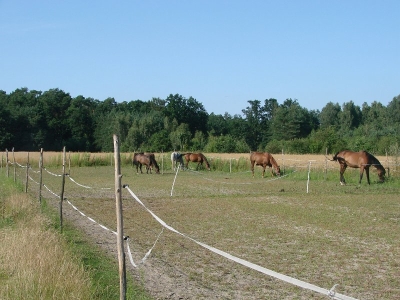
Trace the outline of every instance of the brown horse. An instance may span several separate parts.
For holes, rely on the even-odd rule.
[[[150,174],[153,166],[157,172],[155,173],[159,173],[159,167],[155,159],[155,157],[154,153],[134,153],[134,156],[132,162],[133,165],[136,166],[137,172],[138,174],[138,170],[140,167],[140,172],[143,173],[142,170],[142,165],[146,165],[146,173],[148,174],[150,169]]]
[[[265,170],[268,165],[271,169],[271,173],[273,177],[274,176],[273,169],[275,170],[276,175],[280,176],[280,167],[275,160],[271,154],[267,152],[251,152],[250,157],[251,167],[253,178],[254,176],[254,165],[258,165],[263,167],[263,171],[262,176],[264,179]]]
[[[202,166],[204,161],[205,162],[207,169],[210,170],[210,165],[207,160],[205,156],[201,153],[186,153],[184,155],[186,162],[186,168],[188,168],[188,167],[189,162],[197,162],[197,165],[196,170],[198,169],[201,164]]]
[[[344,173],[347,167],[356,168],[360,168],[360,172],[359,183],[360,185],[363,175],[364,169],[367,177],[368,184],[370,184],[369,171],[370,166],[375,167],[378,171],[378,175],[380,182],[384,181],[386,172],[384,168],[381,164],[378,159],[377,159],[371,154],[365,151],[354,152],[352,151],[344,150],[335,154],[331,160],[332,161],[338,161],[340,165],[340,184],[345,185]]]

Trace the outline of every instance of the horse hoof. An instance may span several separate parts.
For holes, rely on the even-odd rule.
[[[344,182],[340,182],[340,184],[343,185],[341,186],[346,185]]]

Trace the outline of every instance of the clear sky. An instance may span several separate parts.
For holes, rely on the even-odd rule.
[[[179,94],[186,98],[192,97],[202,104],[208,113],[223,114],[227,112],[232,115],[239,114],[248,106],[248,100],[277,99],[280,104],[287,98],[296,99],[303,108],[320,110],[329,102],[342,104],[351,101],[360,106],[364,103],[380,102],[385,106],[400,93],[400,0],[338,0],[334,1],[316,0],[259,0],[134,0],[116,1],[0,0],[0,89],[10,93],[21,87],[43,91],[57,87],[74,97],[81,95],[102,101],[113,96],[117,102],[136,100],[148,101],[155,97],[165,99],[170,94]]]

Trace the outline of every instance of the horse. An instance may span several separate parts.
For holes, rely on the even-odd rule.
[[[201,164],[202,166],[204,161],[205,162],[207,169],[210,170],[210,165],[205,156],[201,153],[186,153],[184,155],[186,162],[186,168],[188,168],[189,161],[190,162],[197,162],[197,165],[196,170],[198,169]]]
[[[184,164],[182,156],[184,156],[180,153],[175,151],[171,153],[171,165],[173,170],[175,171],[179,162],[179,168],[183,169]]]
[[[252,174],[254,179],[254,165],[258,165],[263,167],[263,171],[262,176],[264,179],[265,170],[268,165],[271,169],[271,173],[273,177],[274,176],[273,169],[278,177],[279,175],[280,177],[280,167],[277,163],[276,161],[270,153],[266,152],[251,152],[250,156],[251,168]]]
[[[146,153],[140,152],[142,153],[134,153],[134,158],[133,156],[132,164],[136,166],[137,172],[138,174],[138,168],[140,168],[140,172],[143,173],[142,170],[142,165],[146,165],[146,173],[148,174],[150,169],[150,174],[153,166],[157,172],[155,173],[159,173],[159,167],[155,159],[155,157],[154,153]]]
[[[384,182],[385,178],[385,169],[381,164],[378,159],[371,154],[365,151],[354,152],[347,150],[343,150],[335,154],[332,159],[327,158],[332,161],[337,161],[340,165],[340,184],[345,185],[346,183],[343,175],[347,167],[356,168],[360,168],[359,185],[363,177],[364,169],[366,174],[368,183],[370,186],[369,170],[370,166],[375,167],[378,171],[378,175],[380,182]]]

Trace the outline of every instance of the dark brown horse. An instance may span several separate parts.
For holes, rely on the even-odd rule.
[[[197,162],[197,165],[196,170],[198,169],[201,164],[202,166],[204,161],[205,162],[207,169],[210,170],[210,165],[207,160],[205,156],[201,153],[186,153],[184,155],[186,163],[186,168],[188,168],[189,161],[190,162]]]
[[[251,152],[250,157],[251,167],[253,178],[254,176],[254,165],[258,165],[263,167],[263,171],[262,176],[264,179],[265,170],[268,165],[271,169],[271,173],[273,177],[274,176],[273,169],[278,177],[279,175],[280,177],[280,168],[279,166],[271,154],[267,152]]]
[[[153,167],[154,167],[156,171],[156,173],[159,173],[159,167],[155,159],[155,157],[154,153],[134,153],[134,156],[132,162],[133,165],[136,166],[137,172],[138,174],[138,169],[140,169],[140,172],[143,173],[142,170],[142,165],[146,165],[146,173],[149,173],[149,169],[150,170],[150,174]]]
[[[386,172],[384,168],[381,164],[378,159],[377,159],[371,154],[365,151],[354,152],[352,151],[344,150],[339,152],[334,155],[332,161],[337,161],[340,165],[340,184],[345,185],[344,173],[347,167],[356,168],[360,168],[360,172],[359,183],[360,185],[363,175],[364,169],[367,177],[368,184],[370,184],[369,171],[370,166],[375,167],[378,171],[378,175],[380,182],[384,181]]]

